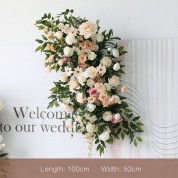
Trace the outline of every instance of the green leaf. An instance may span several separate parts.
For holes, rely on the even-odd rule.
[[[137,142],[138,141],[134,140],[134,144],[137,148]]]
[[[124,121],[122,124],[123,127],[127,129],[129,128],[128,125],[128,121]]]
[[[100,152],[100,157],[104,152],[104,147],[102,145],[99,150]]]
[[[134,116],[133,121],[136,121],[140,119],[140,116],[136,117],[135,118]]]
[[[99,139],[98,138],[95,142],[95,144],[99,143]]]
[[[9,153],[2,153],[1,155],[0,153],[0,158],[6,157],[8,154]]]
[[[137,137],[137,139],[139,142],[143,142],[142,141],[141,137]]]
[[[124,141],[124,136],[125,136],[123,132],[121,132],[121,137]]]
[[[129,112],[127,113],[132,112],[132,110],[128,108],[124,110],[126,111],[124,112]]]
[[[41,48],[41,46],[38,46],[35,51],[36,52],[40,50]]]
[[[97,151],[100,149],[101,145],[99,144],[97,147]]]
[[[43,34],[42,37],[44,40],[48,40]]]
[[[113,38],[109,38],[112,39],[121,40],[121,38],[117,37],[111,37]]]
[[[43,41],[38,39],[35,40],[39,43],[43,43]]]
[[[132,122],[130,122],[130,125],[133,130],[134,130],[138,127]]]
[[[119,128],[116,133],[118,136],[120,134],[121,130],[121,128]]]
[[[51,18],[51,14],[49,13],[48,15],[48,19],[50,19]]]
[[[102,141],[100,141],[102,145],[106,148],[104,141],[100,140]]]
[[[119,46],[119,51],[121,51],[125,48],[122,46],[120,48]]]
[[[41,47],[41,51],[42,53],[45,48],[46,48],[47,44],[45,42]]]

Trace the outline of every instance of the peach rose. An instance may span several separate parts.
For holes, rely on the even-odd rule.
[[[79,56],[78,59],[79,60],[78,63],[79,67],[84,68],[86,68],[88,65],[84,62],[87,60],[87,56],[83,54]]]
[[[96,99],[95,97],[91,95],[91,96],[87,98],[87,101],[90,103],[94,103]]]
[[[105,102],[107,102],[105,101],[109,99],[108,98],[107,94],[103,93],[102,92],[99,96],[100,101]],[[108,101],[108,103],[109,103],[109,102]]]
[[[104,107],[105,107],[109,106],[109,102],[108,101],[104,101],[102,102],[103,106]]]
[[[47,49],[54,52],[56,51],[53,44],[52,45],[48,44],[47,45]]]

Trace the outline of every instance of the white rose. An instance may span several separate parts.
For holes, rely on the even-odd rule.
[[[113,56],[117,58],[118,56],[119,58],[119,53],[118,49],[114,48],[113,50],[112,48],[112,52]]]
[[[93,112],[95,110],[96,106],[96,105],[89,103],[87,104],[87,108],[89,112]]]
[[[107,121],[111,121],[112,119],[112,113],[108,111],[107,111],[105,112],[104,112],[103,116],[103,120]]]
[[[3,102],[1,100],[0,103],[0,112],[4,107]]]
[[[114,64],[113,68],[116,72],[117,71],[120,69],[120,64],[117,62],[118,63]]]
[[[45,67],[45,71],[48,73],[52,72],[51,71],[51,69],[49,65]]]
[[[91,22],[87,21],[88,22],[82,23],[79,27],[80,36],[81,35],[83,35],[85,39],[91,38],[90,37],[94,34],[96,34],[97,30],[97,25]]]
[[[60,78],[59,78],[61,82],[66,82],[67,81],[67,77],[65,73],[60,73]]]
[[[77,102],[80,103],[84,103],[85,100],[82,93],[77,93],[76,98]]]
[[[99,135],[99,139],[103,141],[107,141],[110,137],[110,130],[108,129]]]
[[[120,119],[121,117],[122,116],[118,113],[116,114],[114,115],[116,116],[114,116],[116,120]]]
[[[63,37],[63,33],[60,31],[57,32],[53,35],[59,39],[59,40]]]
[[[90,88],[95,85],[95,84],[94,80],[90,79],[88,79],[87,82],[87,86],[91,87]]]
[[[100,62],[103,66],[108,67],[110,67],[112,63],[111,59],[108,57],[103,57]]]
[[[109,84],[114,87],[117,87],[119,85],[120,81],[118,76],[114,75],[109,79]]]
[[[89,117],[88,116],[88,120],[92,123],[94,123],[96,120],[96,116],[94,115]]]
[[[77,42],[77,41],[74,34],[71,33],[67,35],[65,39],[66,43],[69,45],[71,45]]]
[[[5,146],[5,144],[0,144],[0,152]]]
[[[74,52],[74,48],[66,47],[65,46],[63,53],[64,51],[64,56],[68,57],[72,56]]]
[[[97,69],[95,67],[91,66],[92,67],[87,68],[84,73],[85,78],[95,78],[97,75]]]
[[[98,33],[96,36],[97,43],[98,42],[102,42],[104,40],[104,36],[103,35]]]
[[[93,133],[94,132],[96,128],[95,125],[91,124],[92,123],[87,123],[86,128],[87,132],[89,133]]]
[[[88,56],[89,61],[90,60],[94,60],[97,56],[94,52],[90,52]]]

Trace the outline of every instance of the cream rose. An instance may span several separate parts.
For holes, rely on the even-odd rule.
[[[85,99],[86,98],[84,98],[82,93],[77,93],[76,98],[77,102],[82,104],[83,102],[84,104]]]
[[[94,80],[90,79],[88,79],[87,82],[87,86],[92,87],[96,84],[95,83]]]
[[[60,40],[63,36],[63,33],[60,31],[57,32],[53,35]]]
[[[109,79],[109,84],[113,87],[117,87],[119,85],[120,81],[118,76],[114,75]]]
[[[111,59],[108,57],[103,57],[100,62],[103,66],[108,67],[110,67],[112,63]]]
[[[90,52],[88,56],[88,59],[93,61],[97,56],[94,52]]]
[[[77,41],[74,34],[71,33],[67,35],[65,39],[66,43],[69,45],[71,45],[77,42]]]
[[[76,77],[78,83],[83,86],[85,85],[86,79],[83,74],[83,72],[81,73],[79,73]]]
[[[51,71],[51,69],[49,65],[45,67],[45,71],[48,73],[52,72]]]
[[[112,119],[112,113],[109,111],[107,111],[103,113],[103,120],[107,121],[111,121]]]
[[[78,84],[76,80],[73,78],[71,78],[68,84],[69,84],[69,88],[71,92],[73,92],[75,88],[76,90],[78,88]]]
[[[65,73],[60,73],[60,78],[58,79],[62,82],[67,82],[67,77]]]
[[[103,35],[98,33],[96,36],[97,43],[98,42],[102,42],[104,40],[104,36]]]
[[[84,71],[84,76],[87,78],[95,78],[97,76],[97,72],[98,73],[96,68],[92,66],[88,68],[87,68],[85,72]]]
[[[63,103],[60,104],[61,108],[62,108],[67,112],[72,113],[74,109],[73,108],[73,107],[67,104]]]
[[[71,48],[67,46],[66,48],[65,46],[63,53],[64,51],[64,56],[68,57],[72,56],[74,52],[74,48]]]
[[[97,25],[91,22],[88,21],[84,23],[79,26],[79,30],[81,36],[82,34],[86,40],[87,39],[91,37],[92,35],[96,34],[97,30]]]
[[[86,128],[87,132],[89,133],[93,133],[94,132],[96,128],[95,125],[91,124],[92,123],[87,123]]]
[[[108,129],[99,135],[99,139],[103,141],[107,141],[110,137],[110,131],[111,133],[110,129]]]
[[[88,116],[88,120],[92,123],[94,123],[96,120],[96,116],[94,115],[89,117]]]

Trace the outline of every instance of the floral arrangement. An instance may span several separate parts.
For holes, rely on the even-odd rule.
[[[143,131],[143,124],[139,121],[140,117],[139,116],[135,116],[125,100],[125,97],[121,96],[121,92],[126,92],[126,86],[120,86],[120,78],[124,73],[123,69],[124,67],[118,59],[118,57],[127,53],[123,46],[118,46],[117,42],[121,39],[117,37],[113,37],[113,30],[100,32],[99,20],[94,23],[89,21],[85,18],[77,17],[73,16],[73,10],[67,10],[59,14],[55,18],[50,15],[52,14],[46,14],[39,20],[35,24],[39,30],[43,30],[42,38],[36,40],[40,45],[36,50],[44,53],[46,57],[45,60],[45,68],[47,72],[54,70],[59,73],[59,81],[54,82],[54,86],[51,90],[50,102],[48,107],[63,107],[70,115],[75,124],[77,132],[80,132],[87,141],[91,150],[93,143],[97,144],[97,149],[101,155],[106,147],[106,143],[112,144],[114,138],[119,139],[128,136],[135,146],[142,140],[138,134]]]
[[[2,153],[2,149],[6,146],[5,145],[3,142],[3,137],[4,136],[0,135],[0,158],[2,158],[6,157],[7,153]],[[2,101],[0,101],[0,112],[4,107]]]

